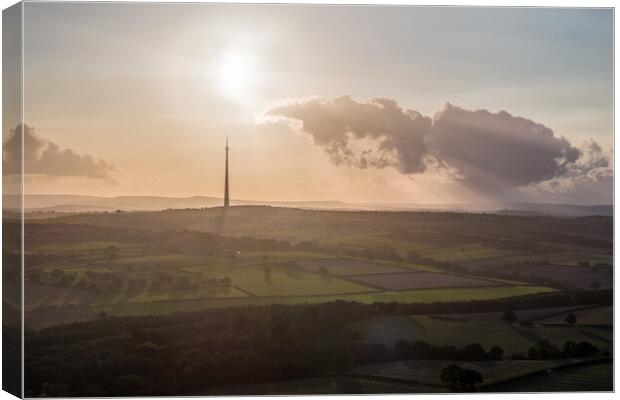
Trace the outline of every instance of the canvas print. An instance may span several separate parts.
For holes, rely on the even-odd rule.
[[[27,2],[3,11],[3,389],[19,397],[90,397],[513,392],[608,392],[613,390],[613,8],[431,7],[372,5],[62,2]]]

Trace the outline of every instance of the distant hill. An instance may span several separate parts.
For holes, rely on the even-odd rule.
[[[592,215],[613,216],[613,205],[581,205],[559,204],[524,203],[513,203],[507,205],[505,209],[500,211],[502,214],[523,215],[531,214],[544,215],[573,216],[588,216]]]
[[[181,197],[140,196],[125,196],[107,197],[72,195],[36,195],[26,195],[24,202],[27,211],[54,212],[96,212],[122,210],[127,211],[151,211],[169,209],[199,208],[221,206],[223,202],[222,198],[203,196]],[[300,208],[333,209],[340,209],[347,208],[344,203],[336,201],[323,201],[291,202],[240,200],[232,199],[231,205],[265,205]],[[3,195],[3,209],[19,209],[19,197],[15,195]]]
[[[401,211],[452,211],[456,212],[493,213],[526,216],[547,215],[573,217],[594,215],[613,216],[613,205],[584,205],[533,203],[511,203],[437,204],[387,203],[349,203],[338,201],[261,201],[232,199],[231,205],[264,205],[311,209],[360,210]],[[222,198],[205,196],[179,197],[144,196],[121,196],[111,197],[68,195],[37,195],[26,195],[25,206],[27,211],[69,213],[92,212],[100,212],[120,210],[129,211],[151,211],[169,209],[199,208],[220,206],[223,202]],[[3,209],[8,210],[19,208],[19,197],[15,195],[3,195]]]

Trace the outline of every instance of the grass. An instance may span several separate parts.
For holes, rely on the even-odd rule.
[[[421,290],[416,290],[399,293],[414,302],[462,301],[491,299],[521,295],[554,291],[555,290],[547,287],[529,286],[509,286],[505,287],[466,288],[437,289]]]
[[[569,306],[567,307],[539,308],[524,310],[519,310],[515,311],[518,321],[525,322],[531,322],[536,323],[547,318],[572,312],[584,308],[584,306]],[[448,318],[464,320],[475,323],[478,322],[495,322],[500,321],[503,314],[503,312],[498,312],[463,313],[451,314],[442,314],[437,316]]]
[[[571,266],[576,266],[583,261],[587,261],[592,265],[596,263],[605,263],[613,266],[613,256],[609,255],[585,252],[574,252],[570,251],[566,252],[563,251],[559,252],[526,254],[522,254],[498,256],[492,256],[488,258],[475,259],[473,263],[480,266],[484,265],[488,265],[496,267],[503,267],[508,263],[514,264],[528,261],[534,264],[544,262],[555,264]]]
[[[434,288],[458,288],[458,289],[470,287],[497,286],[502,284],[491,280],[478,279],[442,273],[426,272],[401,272],[397,273],[370,275],[361,275],[347,278],[355,282],[387,290],[427,289]]]
[[[517,352],[525,352],[539,341],[546,339],[560,348],[565,342],[571,340],[576,342],[588,341],[596,346],[601,350],[611,350],[611,331],[591,328],[575,328],[559,326],[541,326],[529,327],[507,324],[501,321],[493,322],[487,322],[477,321],[473,323],[435,319],[427,316],[387,316],[371,319],[363,325],[364,340],[370,343],[380,343],[391,346],[400,340],[419,340],[438,345],[453,345],[458,347],[477,342],[487,349],[496,345],[501,346],[507,356]]]
[[[51,253],[74,252],[93,250],[102,250],[112,246],[116,247],[118,249],[123,249],[137,247],[145,247],[143,244],[130,242],[106,241],[78,241],[74,242],[63,242],[51,244],[44,244],[28,246],[30,251],[46,252]]]
[[[95,299],[96,295],[89,291],[73,287],[56,287],[26,282],[24,287],[25,307],[28,310],[39,307],[78,305],[90,304]]]
[[[384,265],[382,262],[373,262],[366,260],[339,258],[333,258],[329,259],[306,260],[295,263],[299,268],[313,272],[318,272],[320,268],[324,268],[328,271],[330,275],[341,276],[352,275],[375,274],[386,273],[407,272],[407,270],[401,266]]]
[[[393,292],[384,292],[357,294],[326,295],[318,296],[259,297],[199,299],[180,301],[170,301],[146,303],[130,303],[100,306],[96,307],[97,311],[106,311],[114,315],[141,315],[152,313],[160,315],[180,311],[198,311],[204,309],[251,305],[320,303],[339,300],[350,301],[355,301],[368,304],[375,302],[390,302],[395,301],[409,303],[437,301],[434,298],[442,298],[443,301],[447,301],[445,297],[450,292],[461,292],[462,298],[471,299],[481,299],[503,297],[512,295],[511,289],[516,289],[521,292],[526,293],[523,289],[528,290],[530,294],[539,291],[552,290],[548,288],[524,287],[505,287],[503,292],[492,291],[488,288],[478,288],[455,290],[424,290]],[[453,295],[452,300],[460,298]]]
[[[481,373],[483,377],[483,384],[489,384],[558,366],[575,362],[571,360],[547,360],[491,361],[469,362],[457,362],[442,360],[407,360],[409,361],[390,362],[358,366],[353,371],[358,374],[399,379],[433,385],[445,385],[440,379],[440,371],[447,365],[454,363],[463,368],[473,369]]]
[[[191,290],[144,291],[135,295],[124,293],[115,293],[99,295],[93,303],[94,306],[101,306],[119,304],[146,303],[161,302],[192,301],[196,299],[223,298],[237,298],[248,297],[248,294],[234,287],[220,287],[216,288]]]
[[[195,256],[180,254],[164,254],[162,255],[152,255],[121,258],[114,259],[110,264],[116,265],[139,264],[163,264],[175,266],[198,264],[209,260],[209,257],[199,256]]]
[[[146,280],[148,285],[161,272],[193,278],[200,272],[202,278],[231,278],[233,287],[225,290],[216,289],[172,290],[156,292],[142,291],[138,293],[121,292],[98,295],[82,290],[57,290],[53,293],[45,291],[34,297],[37,305],[46,305],[45,294],[52,296],[49,300],[50,304],[75,304],[92,307],[96,311],[104,310],[117,315],[125,315],[150,313],[163,314],[179,311],[188,311],[251,304],[285,304],[316,303],[340,300],[368,303],[381,302],[403,302],[407,303],[483,299],[488,299],[548,291],[553,289],[521,285],[495,287],[383,291],[333,276],[325,276],[316,272],[306,271],[292,263],[307,262],[311,264],[317,262],[337,265],[347,273],[361,274],[388,271],[404,271],[411,269],[432,272],[434,268],[422,265],[391,262],[374,262],[358,259],[333,259],[329,256],[308,252],[253,252],[243,253],[233,260],[214,257],[179,254],[152,255],[148,246],[128,242],[92,241],[90,242],[60,243],[49,247],[61,252],[74,251],[77,255],[67,260],[50,262],[39,267],[46,270],[60,269],[78,273],[81,277],[88,271],[118,273],[127,279],[138,278]],[[103,250],[112,245],[117,248],[118,257],[110,260],[104,257]],[[369,240],[374,235],[362,234],[356,236],[356,240]],[[389,241],[393,239],[377,236]]]
[[[422,256],[432,258],[438,261],[449,262],[464,260],[480,259],[505,256],[515,254],[512,251],[500,250],[480,244],[464,244],[462,245],[457,245],[439,246],[428,248],[419,249],[417,252]]]
[[[597,263],[604,263],[612,265],[613,263],[613,256],[609,255],[592,253],[566,253],[551,253],[547,258],[550,262],[559,264],[570,265],[578,265],[579,262],[583,261],[587,261],[592,264]]]
[[[239,258],[245,261],[256,263],[263,263],[265,255],[267,257],[266,262],[286,262],[316,259],[324,259],[330,257],[323,254],[309,252],[293,251],[258,251],[256,252],[251,252],[243,253]]]
[[[211,277],[220,278],[227,276],[232,279],[232,284],[240,287],[258,296],[292,296],[325,295],[337,293],[350,293],[371,291],[371,288],[337,278],[304,271],[300,269],[274,265],[269,266],[269,273],[265,272],[263,268],[258,266],[211,266],[207,265],[203,267],[197,266],[187,267],[183,269],[192,272],[201,272],[204,277]]]
[[[321,241],[330,244],[334,244],[360,248],[365,248],[375,246],[389,246],[395,248],[398,253],[402,256],[405,257],[409,251],[418,251],[431,248],[434,246],[426,243],[420,243],[392,238],[385,236],[386,232],[381,232],[379,233],[366,233],[332,237]]]
[[[613,391],[613,363],[609,362],[593,365],[577,365],[553,370],[550,374],[543,374],[517,379],[512,381],[501,383],[493,387],[493,391],[504,392],[560,392],[583,391]]]
[[[210,388],[203,391],[198,390],[187,394],[196,396],[213,395],[272,395],[276,396],[283,395],[358,394],[410,393],[427,393],[436,391],[435,388],[420,385],[389,382],[369,378],[349,377],[333,377],[315,377],[289,380],[285,381],[239,385]]]
[[[602,307],[588,308],[572,311],[573,315],[577,316],[577,321],[579,325],[613,325],[613,306],[604,306]],[[564,323],[564,320],[568,312],[558,315],[553,316],[535,321],[538,323]]]

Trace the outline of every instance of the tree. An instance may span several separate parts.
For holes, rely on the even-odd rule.
[[[511,310],[506,310],[502,315],[502,320],[506,322],[511,324],[517,321],[517,317],[515,313]]]
[[[486,359],[486,354],[483,348],[480,344],[476,343],[472,343],[463,347],[458,353],[458,359],[464,360],[479,361]]]
[[[348,372],[352,369],[353,365],[353,359],[350,353],[345,351],[338,351],[334,353],[331,362],[331,367],[333,371],[337,374],[343,374]]]
[[[461,368],[454,364],[450,364],[442,369],[440,375],[440,379],[441,381],[449,384],[450,386],[455,387],[459,384],[459,380]]]
[[[560,350],[555,346],[545,339],[538,342],[535,347],[531,347],[528,351],[528,358],[535,360],[553,359],[561,357]]]
[[[490,360],[497,361],[501,360],[504,352],[502,348],[498,346],[493,346],[489,351],[488,353],[488,357]]]
[[[407,341],[403,340],[399,340],[394,346],[394,352],[397,358],[401,359],[405,359],[414,357],[412,345]]]
[[[574,326],[577,322],[577,317],[575,314],[571,313],[570,313],[565,317],[564,322],[572,326]]]
[[[590,343],[585,341],[583,341],[575,345],[574,351],[575,349],[575,357],[594,357],[598,356],[600,352],[598,348]]]
[[[460,387],[467,390],[474,390],[476,383],[481,383],[483,379],[481,374],[477,371],[471,369],[461,368],[455,364],[452,364],[443,368],[440,374],[441,381],[448,383],[452,387]]]
[[[483,380],[482,376],[479,372],[472,369],[461,369],[459,376],[459,382],[461,387],[465,389],[473,390],[476,384],[482,382]]]

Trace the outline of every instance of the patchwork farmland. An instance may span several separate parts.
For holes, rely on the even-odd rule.
[[[56,313],[61,321],[70,322],[72,315],[81,320],[84,315],[93,315],[102,311],[112,314],[127,315],[128,311],[139,314],[170,310],[192,310],[230,305],[282,303],[287,304],[340,300],[359,301],[366,303],[381,301],[426,302],[442,298],[455,300],[484,299],[500,297],[514,293],[535,293],[551,290],[521,282],[506,283],[500,280],[486,279],[443,273],[426,272],[423,265],[389,262],[372,262],[360,259],[340,257],[321,258],[321,254],[308,252],[292,254],[285,252],[239,253],[234,258],[161,253],[147,244],[98,241],[84,241],[79,244],[31,246],[33,252],[49,252],[60,259],[44,260],[37,269],[30,270],[31,279],[26,282],[26,311],[31,312],[30,325],[35,328],[45,326],[53,318],[44,318],[44,324],[34,317],[44,314],[40,309],[52,314]],[[62,307],[80,307],[93,312],[65,313]],[[52,283],[64,279],[71,285],[59,286]],[[456,289],[449,293],[442,291],[449,288]]]
[[[215,354],[222,342],[231,341],[231,349],[266,340],[256,361],[293,343],[309,346],[305,351],[332,372],[332,360],[340,358],[352,375],[349,383],[365,391],[379,390],[439,392],[457,390],[440,379],[440,370],[450,363],[480,372],[483,381],[475,390],[493,390],[518,379],[546,382],[538,373],[583,362],[608,359],[613,351],[611,293],[613,269],[609,218],[563,219],[441,213],[397,213],[333,212],[255,207],[232,207],[224,220],[219,209],[62,215],[28,221],[25,303],[26,326],[33,338],[32,347],[54,342],[47,338],[61,334],[76,340],[74,351],[88,347],[71,332],[96,326],[94,340],[107,332],[114,348],[133,348],[133,354],[144,354],[142,332],[168,332],[143,339],[164,346],[188,348],[184,359],[199,371],[205,357],[191,361],[194,354]],[[253,385],[247,389],[269,393],[310,392],[305,375],[295,375],[290,379]],[[324,377],[315,390],[334,393],[339,378]],[[20,270],[9,249],[5,246],[6,271]],[[201,393],[227,393],[226,388],[200,388]],[[607,380],[591,378],[596,387],[608,388]],[[215,343],[205,341],[204,332],[220,336]],[[572,385],[574,375],[554,375]],[[143,327],[128,335],[125,325]],[[195,353],[195,347],[208,346],[208,353]],[[538,232],[542,223],[548,231],[543,237]],[[167,329],[176,329],[184,333],[176,337]],[[471,354],[457,353],[465,348],[476,350]],[[70,366],[69,360],[57,360],[60,365]]]

